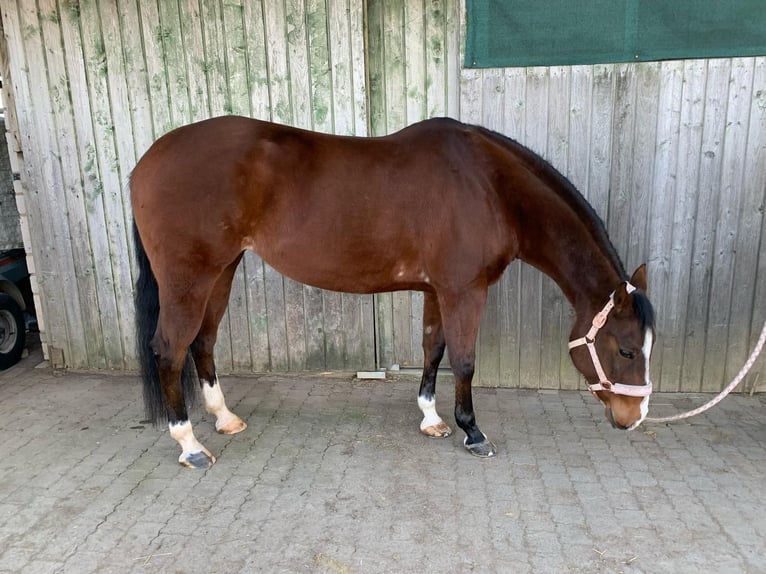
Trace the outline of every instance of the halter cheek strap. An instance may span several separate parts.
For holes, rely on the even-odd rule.
[[[597,391],[606,391],[627,396],[640,397],[646,397],[652,393],[652,382],[642,386],[636,386],[610,382],[602,366],[595,347],[595,338],[598,332],[605,324],[609,314],[614,307],[614,292],[610,294],[609,300],[601,311],[594,317],[591,328],[585,336],[569,342],[569,350],[586,344],[600,382],[594,384],[588,383],[588,388],[593,394]],[[626,288],[629,294],[637,289],[627,281]]]

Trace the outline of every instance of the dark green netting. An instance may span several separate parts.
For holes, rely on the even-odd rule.
[[[766,0],[511,0],[467,0],[467,25],[465,65],[469,67],[564,65],[671,59],[766,55]]]

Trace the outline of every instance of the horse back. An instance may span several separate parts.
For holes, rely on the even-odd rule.
[[[404,288],[426,288],[448,276],[450,281],[473,281],[491,265],[505,267],[510,241],[502,204],[492,185],[492,177],[472,129],[453,120],[431,120],[417,124],[390,136],[378,138],[340,137],[229,115],[182,127],[159,139],[142,158],[131,176],[131,194],[136,221],[148,250],[163,237],[173,237],[180,250],[184,244],[191,257],[205,256],[222,266],[244,249],[252,249],[278,270],[304,283],[341,291],[366,292]]]

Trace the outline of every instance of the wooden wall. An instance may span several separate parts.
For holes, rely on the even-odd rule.
[[[127,179],[138,158],[156,138],[176,126],[211,116],[232,113],[273,120],[327,132],[364,135],[367,131],[364,61],[363,4],[349,0],[226,1],[150,2],[139,0],[66,2],[22,0],[2,3],[2,17],[10,63],[10,81],[22,142],[29,225],[48,352],[55,361],[72,368],[134,369],[132,286],[134,280]],[[229,312],[221,327],[217,354],[221,371],[246,372],[269,370],[335,369],[374,364],[373,299],[325,292],[288,281],[250,254],[236,277]]]
[[[740,368],[766,320],[766,57],[650,63],[473,70],[462,68],[459,41],[464,25],[461,0],[409,1],[368,1],[372,133],[385,133],[423,117],[445,114],[500,131],[537,151],[571,180],[599,212],[629,272],[643,262],[649,263],[649,292],[658,313],[658,341],[654,352],[653,377],[661,390],[720,390]],[[542,388],[583,388],[569,359],[566,344],[573,312],[557,286],[535,269],[515,261],[490,294],[480,334],[478,376],[483,385]],[[380,358],[403,364],[420,364],[418,309],[420,297],[399,294],[383,296]],[[766,387],[766,361],[760,360],[743,388]]]
[[[134,369],[132,291],[134,275],[126,181],[135,162],[156,137],[176,126],[213,115],[237,113],[335,133],[383,135],[426,117],[446,115],[499,130],[541,153],[576,184],[602,216],[628,269],[649,262],[651,295],[659,318],[653,377],[662,390],[716,390],[739,368],[766,318],[766,58],[752,58],[520,69],[463,70],[460,42],[464,24],[462,0],[192,0],[172,3],[140,0],[59,2],[52,0],[15,0],[0,4],[16,118],[13,134],[24,157],[21,166],[26,220],[49,355],[69,368]],[[238,274],[217,350],[221,371],[312,370],[420,365],[421,296],[407,293],[360,297],[324,292],[285,279],[250,254]],[[481,332],[478,366],[479,384],[531,388],[575,388],[582,385],[565,352],[572,312],[556,285],[530,267],[515,262],[491,293]],[[762,360],[745,387],[766,383]]]

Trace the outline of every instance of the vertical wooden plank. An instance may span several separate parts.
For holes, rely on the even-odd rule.
[[[224,61],[226,78],[228,108],[226,113],[248,116],[250,112],[250,86],[248,72],[247,54],[244,17],[244,0],[227,0],[222,7],[224,49],[225,57]]]
[[[613,132],[610,181],[610,189],[607,227],[610,237],[623,261],[627,259],[630,236],[630,213],[633,172],[634,139],[636,122],[636,107],[637,77],[632,64],[622,64],[615,67],[616,80],[614,100],[615,114],[611,128]]]
[[[246,289],[245,289],[249,323],[250,349],[252,368],[255,372],[269,371],[272,367],[270,360],[269,317],[266,301],[266,291],[264,263],[258,256],[251,252],[246,252],[243,260],[245,272]]]
[[[404,31],[404,61],[406,121],[407,125],[423,119],[427,117],[426,96],[426,75],[425,66],[426,54],[425,21],[425,9],[423,0],[412,0],[403,3],[404,9],[403,21]]]
[[[689,289],[686,342],[682,380],[682,389],[686,391],[701,390],[703,369],[706,352],[707,317],[710,301],[715,233],[715,223],[718,216],[718,202],[723,140],[722,135],[725,129],[726,111],[730,73],[730,60],[708,60],[706,83],[704,94],[704,110],[699,173],[700,180],[696,192],[697,199]]]
[[[386,133],[390,133],[406,126],[407,122],[405,61],[406,57],[404,32],[405,27],[403,2],[385,2],[382,12],[385,88]]]
[[[376,0],[369,0],[367,4],[367,70],[366,74],[368,89],[370,135],[375,136],[383,135],[387,132],[386,119],[386,66],[385,62],[386,56],[383,33],[384,27],[384,16],[383,3]]]
[[[374,324],[375,316],[373,298],[369,296],[362,297],[342,294],[344,323],[343,332],[345,336],[344,344],[345,352],[343,368],[348,369],[370,368],[375,365],[375,351]]]
[[[160,38],[163,51],[163,61],[167,77],[172,127],[184,125],[190,122],[192,115],[190,111],[191,104],[188,77],[186,66],[186,55],[179,13],[179,5],[175,2],[159,1],[159,20],[156,31]]]
[[[737,286],[737,292],[752,293],[752,297],[734,296],[732,303],[729,354],[727,361],[727,378],[742,364],[755,345],[766,320],[766,218],[763,213],[766,202],[766,88],[766,57],[754,58],[754,66],[747,148],[743,173],[743,194],[736,251],[737,255],[733,285]],[[743,390],[766,389],[766,361],[761,359],[749,375]],[[745,333],[749,324],[749,334]]]
[[[304,285],[293,280],[285,278],[284,283],[285,317],[288,349],[289,370],[306,370],[306,321],[304,299]]]
[[[306,9],[304,5],[304,0],[285,0],[285,29],[289,76],[289,87],[291,95],[291,109],[292,125],[310,129],[312,124],[311,93],[309,82],[308,44],[306,21]]]
[[[270,119],[270,96],[267,52],[266,41],[266,25],[264,19],[264,5],[262,0],[244,2],[244,33],[246,37],[246,53],[248,77],[248,82],[250,93],[250,112],[252,117],[266,120]],[[246,261],[246,266],[252,261]]]
[[[615,65],[595,65],[593,73],[593,78],[590,152],[588,159],[588,200],[596,212],[606,224],[609,212],[610,176],[612,169],[612,145],[614,109],[615,86],[617,74]]]
[[[447,24],[452,16],[448,0],[431,0],[425,2],[424,16],[425,67],[424,72],[426,111],[426,117],[434,117],[443,116],[448,114],[447,94],[448,84],[457,84],[460,75],[456,74],[450,77],[447,72],[447,58],[459,58],[459,54],[447,54]]]
[[[189,120],[193,122],[210,117],[210,113],[207,74],[208,68],[205,52],[205,40],[203,31],[202,12],[199,0],[187,0],[183,3],[179,3],[180,31],[185,61],[185,67],[187,76],[185,82],[187,86],[190,100],[189,113]]]
[[[135,260],[133,243],[130,238],[132,217],[128,189],[125,185],[136,160],[132,126],[131,107],[126,80],[127,56],[125,52],[123,37],[123,28],[120,14],[115,3],[107,3],[100,6],[102,33],[107,68],[106,83],[109,109],[111,113],[109,124],[104,126],[105,135],[111,140],[115,156],[108,168],[113,172],[114,200],[121,207],[123,225],[117,230],[122,234],[115,243],[118,249],[126,248],[126,251],[111,252],[112,264],[116,276],[120,278],[116,292],[118,305],[117,326],[122,341],[123,363],[127,357],[133,354],[135,332],[132,287],[135,279],[129,262]]]
[[[269,347],[269,359],[270,369],[276,371],[288,371],[290,366],[289,359],[285,299],[285,281],[281,275],[269,265],[264,264],[264,279],[267,316],[267,327]]]
[[[542,274],[531,266],[524,264],[521,269],[520,334],[520,356],[521,386],[536,388],[540,387],[542,325]],[[544,156],[547,147],[549,80],[548,69],[541,67],[527,68],[526,89],[527,102],[535,102],[535,107],[527,106],[526,121],[524,129],[524,143],[531,149]]]
[[[521,269],[524,264],[520,262],[513,262],[505,272],[498,285],[499,295],[498,313],[500,325],[500,338],[499,385],[516,388],[521,385]],[[524,141],[526,118],[526,71],[521,68],[505,69],[503,74],[504,84],[504,96],[503,133],[511,137]]]
[[[328,369],[342,369],[344,366],[344,342],[343,321],[344,317],[343,300],[343,296],[341,293],[325,291],[323,295],[324,341],[324,359]]]
[[[122,42],[124,58],[124,70],[131,121],[130,126],[130,134],[134,149],[134,162],[146,151],[153,141],[153,134],[149,86],[142,36],[138,32],[140,28],[140,18],[139,7],[135,0],[120,0],[118,6],[120,26],[127,32],[122,35]]]
[[[26,201],[30,238],[38,250],[35,263],[42,299],[47,303],[44,311],[48,333],[48,345],[63,350],[66,365],[79,366],[87,364],[87,353],[82,342],[85,335],[83,321],[80,314],[73,256],[69,242],[70,233],[66,219],[59,216],[66,208],[56,132],[51,112],[50,92],[45,61],[41,24],[35,6],[3,6],[4,29],[10,53],[18,55],[21,65],[12,69],[16,102],[25,102],[30,112],[21,111],[18,116],[22,139],[27,194],[35,193],[42,198],[37,201]]]
[[[458,118],[461,112],[461,90],[459,78],[461,77],[463,56],[462,52],[463,46],[461,39],[464,35],[464,23],[465,7],[464,0],[445,0],[446,30],[446,86],[446,116]]]
[[[565,306],[568,305],[559,286],[547,276],[542,276],[541,281],[541,361],[540,386],[546,388],[562,388],[561,372],[563,360],[569,361],[566,345],[568,330],[564,323]],[[569,67],[551,67],[549,71],[548,126],[546,148],[546,158],[561,173],[566,174],[568,169],[569,143],[569,120],[571,100],[571,71]]]
[[[696,199],[698,186],[704,115],[704,94],[707,68],[704,60],[688,60],[683,63],[683,84],[680,99],[680,123],[678,132],[677,171],[675,191],[672,202],[673,217],[666,289],[664,293],[656,289],[650,295],[661,313],[662,332],[653,356],[662,373],[659,379],[660,388],[665,391],[681,391],[681,374],[685,346],[687,339],[687,302],[689,298],[689,284],[696,213]]]
[[[263,3],[264,13],[265,34],[267,45],[267,59],[269,74],[269,91],[271,103],[271,120],[281,123],[293,124],[293,111],[290,90],[290,77],[291,71],[288,59],[288,30],[286,8],[283,0]],[[288,279],[285,279],[270,266],[265,264],[264,270],[266,301],[271,366],[273,370],[288,370],[290,365],[286,315],[288,304],[286,293]]]
[[[366,79],[366,34],[365,7],[368,3],[364,0],[348,0],[348,7],[347,16],[349,23],[349,27],[351,51],[351,66],[354,121],[352,134],[360,136],[368,135],[368,127],[369,123],[368,116],[367,88]]]
[[[326,336],[324,327],[325,319],[323,304],[324,295],[322,290],[312,287],[304,286],[305,332],[305,355],[304,369],[309,370],[327,370],[327,361],[325,356]]]
[[[71,239],[70,243],[74,268],[83,271],[75,273],[77,299],[82,315],[84,339],[80,341],[86,357],[86,367],[103,368],[107,367],[106,357],[118,355],[122,350],[115,332],[105,337],[102,330],[94,268],[87,225],[87,217],[82,195],[76,132],[74,126],[74,111],[71,106],[66,66],[61,47],[61,17],[67,18],[68,14],[60,14],[55,3],[49,1],[40,3],[40,9],[43,44],[47,46],[46,55],[48,74],[51,79],[50,90],[52,119],[55,126],[58,143],[58,154],[61,160],[61,195],[64,212],[52,212],[52,217],[66,219]],[[105,353],[105,343],[108,339],[109,353]],[[64,357],[68,362],[71,357]]]
[[[655,146],[658,117],[659,70],[660,64],[655,62],[640,63],[633,69],[636,76],[635,119],[633,146],[633,164],[631,178],[629,232],[625,256],[626,270],[629,274],[641,264],[647,261],[649,227],[654,163],[656,152]],[[652,276],[650,267],[649,280]]]
[[[333,91],[328,33],[328,17],[326,0],[306,0],[306,15],[308,63],[310,89],[311,115],[311,125],[314,130],[326,133],[333,133]]]
[[[748,134],[750,105],[750,92],[753,76],[753,58],[734,58],[730,64],[730,79],[723,87],[721,97],[726,99],[725,127],[723,133],[722,152],[719,190],[717,210],[713,250],[713,260],[706,346],[702,384],[702,390],[712,392],[718,390],[727,383],[725,379],[728,348],[728,339],[733,291],[734,263],[737,256],[737,238],[742,198],[744,167]],[[736,285],[738,297],[747,292],[742,285]],[[741,365],[734,365],[732,376],[738,371]]]
[[[682,95],[684,76],[684,65],[682,61],[661,63],[658,91],[657,125],[652,184],[651,209],[648,218],[648,229],[649,295],[656,301],[665,298],[669,289],[677,289],[669,283],[671,273],[670,260],[673,233],[674,213],[674,199],[677,194],[679,137],[681,118]],[[660,331],[664,339],[669,335],[673,338],[672,330],[666,326],[664,313],[658,315]],[[662,361],[663,344],[654,346],[653,361],[659,366]],[[654,368],[653,380],[657,380],[658,369]]]
[[[152,142],[173,127],[170,110],[170,101],[168,91],[168,85],[163,53],[159,11],[156,1],[138,2],[141,23],[138,29],[142,32],[146,70],[149,81],[149,94],[152,113],[153,131]]]

